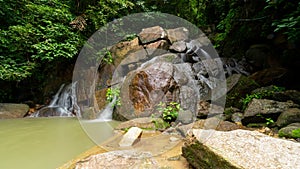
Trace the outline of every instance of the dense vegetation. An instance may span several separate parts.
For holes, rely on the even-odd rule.
[[[277,47],[276,38],[283,37],[282,43],[287,44],[280,50],[282,56],[287,58],[294,54],[300,39],[300,2],[295,1],[273,0],[258,1],[254,0],[237,1],[233,0],[172,0],[168,1],[160,0],[78,0],[22,0],[18,1],[8,0],[0,0],[0,17],[1,21],[0,30],[0,83],[2,87],[0,90],[0,102],[6,102],[10,101],[17,102],[28,100],[32,100],[38,96],[47,95],[49,91],[44,90],[46,84],[52,83],[61,71],[67,71],[66,66],[72,69],[72,66],[85,40],[100,27],[116,18],[122,17],[131,13],[141,12],[158,11],[175,15],[183,18],[191,22],[201,28],[210,37],[222,56],[229,57],[239,57],[243,55],[248,47],[254,43],[264,42],[271,39],[271,43]],[[17,98],[22,93],[27,93],[26,96]],[[71,79],[65,78],[66,81]]]

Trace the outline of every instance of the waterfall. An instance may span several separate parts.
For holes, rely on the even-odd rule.
[[[114,96],[113,100],[109,103],[106,106],[100,113],[100,114],[97,119],[101,121],[108,121],[112,120],[112,116],[113,110],[117,100],[117,96]]]
[[[30,115],[30,117],[41,117],[56,116],[60,116],[71,117],[77,115],[77,116],[81,116],[79,107],[77,104],[77,98],[75,92],[77,82],[70,84],[66,86],[62,84],[57,93],[56,93],[48,106],[42,108]]]

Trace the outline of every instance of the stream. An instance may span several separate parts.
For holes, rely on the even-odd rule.
[[[0,160],[1,158],[0,167],[2,169],[52,169],[58,167],[92,147],[99,143],[100,143],[107,139],[113,135],[112,127],[118,123],[113,121],[108,122],[94,121],[83,121],[79,122],[77,118],[71,117],[49,117],[47,118],[32,118],[14,119],[0,120]],[[92,133],[94,136],[91,140],[84,130],[88,130],[88,133]]]

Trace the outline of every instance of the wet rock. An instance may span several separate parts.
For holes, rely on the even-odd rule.
[[[126,132],[128,133],[125,133],[123,137],[119,143],[119,146],[121,147],[125,147],[132,146],[137,140],[138,142],[138,138],[141,136],[142,132],[142,129],[141,129],[137,127],[132,127]]]
[[[166,38],[167,34],[166,33],[163,29],[163,28],[159,26],[155,26],[153,27],[142,29],[142,31],[138,34],[139,40],[140,40],[142,44],[144,44],[156,41],[160,39]]]
[[[278,118],[276,122],[277,126],[281,127],[291,124],[291,123],[300,122],[300,109],[298,108],[292,108],[288,109],[282,112]]]
[[[173,43],[179,41],[183,41],[187,40],[189,36],[189,32],[188,29],[187,29],[183,27],[179,27],[181,28],[170,29],[166,30],[168,38],[172,44]]]
[[[187,47],[186,48],[186,43],[183,41],[177,41],[179,42],[174,42],[170,48],[168,48],[172,51],[178,52],[182,52],[186,51]]]
[[[300,123],[293,123],[289,125],[280,129],[278,132],[280,137],[295,138],[300,138]]]
[[[225,168],[250,169],[273,168],[279,168],[286,169],[295,168],[296,166],[300,166],[300,159],[299,155],[300,148],[300,144],[286,140],[274,138],[260,133],[256,131],[236,130],[227,132],[211,130],[194,129],[192,132],[195,137],[193,138],[187,139],[182,149],[183,155],[194,168]]]
[[[273,120],[277,120],[278,116],[285,111],[290,108],[299,107],[299,105],[295,104],[292,102],[280,102],[272,100],[264,99],[252,99],[252,100],[249,104],[244,113],[244,119],[242,119],[242,123],[245,125],[249,124],[250,123],[266,123],[265,118],[272,118]]]
[[[36,117],[47,117],[56,116],[65,117],[63,116],[67,117],[74,116],[73,114],[72,116],[72,113],[63,107],[45,107],[39,110],[38,111]]]
[[[7,103],[0,103],[0,119],[18,118],[22,118],[26,115],[29,110],[29,106],[25,104],[21,104]]]

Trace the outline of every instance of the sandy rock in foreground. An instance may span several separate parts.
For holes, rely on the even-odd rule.
[[[256,169],[260,169],[264,168],[269,169],[300,169],[300,158],[299,154],[300,150],[300,143],[290,141],[271,137],[255,131],[237,130],[226,132],[211,130],[193,129],[192,132],[194,136],[194,139],[188,140],[183,148],[183,155],[188,161],[191,164],[196,168],[221,168]]]

